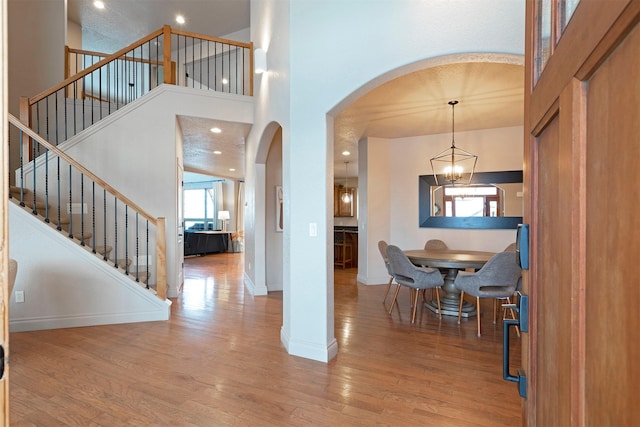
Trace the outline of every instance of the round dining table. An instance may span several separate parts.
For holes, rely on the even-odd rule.
[[[496,253],[490,252],[448,249],[444,250],[431,250],[417,249],[403,251],[412,263],[417,266],[444,269],[447,271],[442,288],[445,294],[440,296],[442,315],[458,316],[460,296],[460,291],[455,287],[454,282],[459,270],[471,269],[476,270],[480,269]],[[462,309],[462,317],[470,317],[476,315],[475,305],[464,301]],[[438,308],[436,300],[426,301],[425,306],[433,312],[438,313]]]

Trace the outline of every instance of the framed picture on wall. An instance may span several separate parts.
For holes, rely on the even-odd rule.
[[[283,232],[283,190],[282,186],[275,186],[276,204],[276,232]]]

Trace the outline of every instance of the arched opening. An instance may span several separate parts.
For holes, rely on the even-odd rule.
[[[524,113],[524,58],[519,55],[487,53],[465,53],[431,58],[394,69],[372,80],[358,88],[333,108],[328,115],[333,124],[334,180],[345,182],[344,162],[348,160],[354,175],[347,178],[358,182],[358,233],[357,278],[364,284],[386,284],[387,273],[379,257],[377,242],[386,239],[406,248],[423,247],[427,235],[465,245],[481,245],[486,238],[476,230],[466,230],[422,229],[418,227],[418,176],[431,173],[428,150],[439,152],[451,142],[450,99],[461,100],[461,108],[456,111],[456,130],[468,134],[469,144],[485,153],[495,151],[496,146],[482,140],[491,138],[512,139],[514,157],[508,159],[509,168],[521,169],[522,142],[521,129]],[[479,162],[486,171],[498,170],[506,154],[499,152],[483,156]],[[503,247],[511,236],[497,231],[498,239],[497,246]]]

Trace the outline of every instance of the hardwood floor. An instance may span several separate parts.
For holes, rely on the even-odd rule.
[[[398,306],[390,316],[382,302],[386,286],[365,286],[355,283],[356,269],[335,270],[335,321],[339,355],[327,364],[288,355],[279,341],[282,318],[282,294],[276,291],[265,297],[251,297],[242,285],[242,254],[219,254],[186,259],[184,292],[173,303],[170,321],[17,333],[10,334],[10,409],[12,426],[248,426],[372,426],[520,426],[520,403],[515,384],[502,381],[502,325],[492,325],[489,300],[482,318],[483,336],[478,339],[474,317],[458,325],[455,317],[444,316],[442,320],[426,309],[419,310],[415,324],[411,324],[408,291],[401,289]],[[518,338],[513,335],[513,366],[519,366]]]

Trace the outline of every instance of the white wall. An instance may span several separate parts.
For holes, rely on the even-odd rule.
[[[248,140],[247,169],[253,167],[261,135],[270,122],[276,121],[283,126],[283,170],[286,207],[283,268],[284,274],[284,310],[281,337],[289,353],[318,360],[330,360],[337,352],[334,332],[333,307],[332,235],[327,231],[333,224],[332,199],[333,125],[328,113],[336,114],[361,93],[395,76],[420,67],[420,61],[461,52],[492,52],[522,55],[524,51],[524,2],[513,0],[462,0],[457,2],[380,0],[366,3],[356,0],[313,0],[301,2],[253,0],[251,4],[252,38],[256,46],[267,50],[269,72],[261,76],[257,87],[255,128]],[[256,187],[257,173],[247,176],[248,199],[264,197]],[[258,248],[246,248],[248,274],[252,274],[251,263],[259,261],[253,257]],[[265,231],[255,227],[246,243],[252,247]],[[311,237],[308,232],[310,223],[318,224],[319,236]],[[263,212],[250,210],[259,215]]]
[[[18,273],[9,306],[11,332],[159,320],[168,320],[171,302],[161,300],[137,283],[126,277],[87,249],[72,241],[65,235],[42,221],[38,221],[32,214],[9,202],[9,247],[11,255],[18,263]],[[25,301],[18,304],[15,300],[15,291],[23,291]]]
[[[64,61],[63,48],[65,44],[66,30],[66,15],[65,0],[9,0],[7,7],[7,27],[8,35],[7,39],[8,85],[8,112],[19,118],[19,97],[32,97],[62,81],[64,74]],[[18,144],[12,144],[10,156],[10,170],[16,169],[19,165]],[[11,140],[18,141],[17,135],[12,133]]]
[[[268,196],[265,192],[266,169],[265,165],[268,152],[273,136],[279,127],[289,124],[288,113],[289,106],[288,67],[289,2],[274,0],[260,1],[252,0],[250,8],[251,18],[251,38],[255,48],[261,48],[267,51],[268,72],[254,76],[254,124],[259,116],[259,126],[254,126],[248,136],[245,146],[245,204],[245,282],[250,290],[257,294],[266,294],[266,270],[265,266],[266,224],[265,218],[266,212],[265,201]],[[289,303],[285,294],[283,304],[288,307]],[[284,258],[281,263],[283,267],[288,261]],[[284,198],[288,197],[284,188],[285,193]]]
[[[429,237],[443,239],[450,247],[474,250],[501,251],[510,243],[515,241],[515,230],[483,230],[418,228],[418,176],[432,174],[429,158],[451,145],[451,134],[443,134],[423,137],[397,139],[391,142],[392,147],[401,144],[412,155],[404,155],[403,150],[393,149],[389,153],[392,163],[391,187],[402,191],[393,191],[390,199],[392,224],[390,239],[395,244],[404,248],[421,248]],[[471,132],[456,132],[456,146],[478,155],[477,172],[512,170],[522,170],[523,160],[523,127],[516,127],[494,129]],[[412,196],[406,198],[406,193]]]
[[[63,145],[70,155],[144,209],[154,217],[166,217],[166,248],[168,297],[177,297],[180,262],[177,250],[177,195],[179,189],[176,164],[181,157],[176,151],[181,141],[176,141],[177,115],[184,115],[213,118],[244,123],[252,123],[252,98],[167,85],[163,85],[150,93],[121,109],[83,133],[73,138]],[[233,198],[233,186],[229,197]]]
[[[366,246],[360,240],[360,245],[366,247],[367,253],[360,252],[364,258],[359,261],[358,280],[365,284],[386,284],[388,276],[377,247],[377,241],[384,240],[405,249],[420,249],[428,239],[435,238],[445,241],[451,248],[497,252],[502,250],[510,243],[515,242],[515,230],[484,230],[423,228],[419,227],[418,176],[432,174],[429,159],[451,145],[451,133],[407,138],[387,139],[370,138],[363,148],[367,151],[369,166],[365,171],[368,183],[368,223],[361,226],[366,227],[368,239]],[[523,169],[523,127],[513,127],[466,132],[456,132],[456,146],[478,155],[476,172],[484,172]]]
[[[67,28],[66,41],[66,45],[72,48],[78,49],[82,49],[82,29],[79,24],[72,21],[67,20]]]
[[[66,37],[66,15],[65,0],[8,0],[8,53],[9,73],[8,77],[9,97],[9,112],[19,117],[19,96],[32,97],[62,81],[64,74],[64,48]]]

